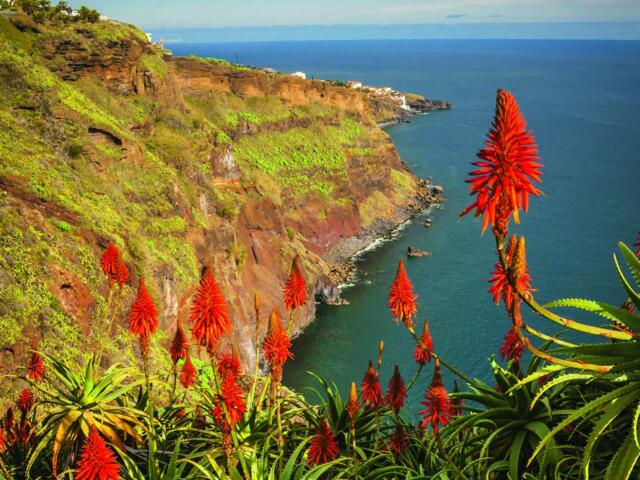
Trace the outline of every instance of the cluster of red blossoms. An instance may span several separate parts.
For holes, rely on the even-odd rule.
[[[439,431],[439,425],[445,426],[453,414],[452,409],[453,405],[446,390],[443,385],[440,370],[439,362],[437,359],[435,363],[434,373],[431,384],[425,394],[425,399],[421,402],[426,408],[419,412],[423,417],[423,421],[420,428],[424,428],[427,424],[431,424],[435,434],[438,435]]]
[[[432,357],[433,347],[433,343],[428,324],[427,320],[424,321],[423,331],[419,341],[416,345],[414,352],[414,356],[416,363],[422,366],[431,361]]]
[[[182,386],[186,389],[190,388],[195,382],[197,373],[195,368],[193,364],[189,353],[187,351],[185,358],[179,377],[180,382]]]
[[[138,337],[142,356],[146,358],[148,354],[149,344],[149,340],[151,336],[156,330],[158,326],[158,310],[153,301],[146,287],[144,280],[141,277],[137,296],[131,308],[129,318],[129,326],[130,332]]]
[[[394,413],[398,414],[400,410],[404,405],[407,393],[404,381],[400,373],[398,365],[395,366],[393,374],[389,382],[386,395],[383,395],[378,373],[375,369],[371,360],[361,384],[361,389],[362,399],[364,406],[370,409],[374,409],[386,404]],[[349,400],[346,407],[350,418],[353,418],[359,409],[355,384],[352,384]]]
[[[333,432],[326,419],[322,419],[316,431],[316,433],[310,442],[310,447],[308,450],[308,463],[314,465],[329,462],[337,458],[339,451],[337,443]]]
[[[391,286],[389,294],[389,306],[395,318],[403,320],[407,328],[417,341],[414,353],[415,361],[421,368],[435,356],[432,339],[427,320],[424,321],[423,329],[420,339],[414,334],[412,321],[407,322],[407,318],[416,315],[415,295],[402,260],[400,260],[396,276]],[[440,369],[440,364],[437,355],[434,373],[431,384],[425,393],[425,400],[421,403],[427,407],[420,412],[424,417],[422,427],[431,424],[435,434],[439,433],[439,426],[447,424],[452,415],[459,414],[461,404],[458,400],[452,401],[443,385]],[[390,382],[386,400],[389,407],[397,414],[404,403],[406,395],[406,389],[397,365]],[[382,403],[378,397],[380,389],[377,375],[371,362],[362,384],[362,394],[365,405],[374,407]],[[406,433],[399,423],[390,440],[390,449],[398,454],[406,443]]]
[[[306,284],[301,271],[300,262],[300,257],[297,255],[293,258],[291,271],[283,291],[283,297],[285,306],[288,311],[292,311],[307,303],[306,288]]]
[[[489,290],[496,304],[499,304],[501,299],[504,301],[507,312],[515,325],[521,324],[520,307],[521,300],[519,295],[532,291],[531,282],[531,278],[526,263],[526,248],[524,236],[519,238],[512,234],[505,252],[505,257],[509,273],[507,274],[500,260],[498,260],[492,273],[489,283],[491,283]]]
[[[110,242],[104,251],[100,261],[102,270],[105,276],[107,276],[110,286],[117,284],[121,288],[129,281],[129,271],[121,256],[120,252],[114,243]]]
[[[398,423],[395,428],[394,432],[390,438],[389,443],[389,448],[394,454],[398,455],[406,449],[408,445],[408,440],[406,431],[402,424]]]
[[[246,405],[242,389],[238,383],[235,376],[230,375],[223,378],[220,393],[216,399],[216,404],[213,413],[216,422],[224,431],[228,431],[236,426],[237,423],[242,419],[242,415],[246,412]]]
[[[235,351],[217,356],[217,350],[221,340],[232,328],[228,305],[220,287],[216,282],[211,270],[207,270],[203,276],[192,301],[189,319],[192,326],[193,339],[200,345],[204,346],[212,358],[217,357],[216,371],[220,379],[212,413],[214,420],[223,431],[225,447],[230,443],[230,432],[241,419],[246,410],[245,398],[238,379],[241,374],[240,362]],[[158,310],[141,278],[137,296],[131,308],[129,319],[130,332],[139,338],[143,360],[148,356],[150,336],[156,331],[158,324]],[[112,468],[110,452],[97,432],[91,432],[78,464],[78,478],[117,478],[119,469]],[[264,356],[271,366],[272,377],[276,383],[281,381],[283,364],[291,357],[291,342],[275,309],[271,316],[268,330],[263,343]],[[196,381],[197,372],[189,352],[189,342],[178,314],[176,331],[169,349],[175,368],[180,360],[184,360],[178,379],[184,388],[190,388]],[[283,298],[286,309],[291,312],[306,303],[306,284],[300,268],[300,259],[296,256],[292,263],[292,268],[283,292]],[[128,279],[128,272],[115,245],[110,243],[101,258],[101,266],[111,285],[116,284],[123,285]],[[33,357],[29,374],[39,378],[43,376],[43,367],[41,359]],[[337,445],[334,452],[330,444],[319,442],[328,448],[323,458],[336,457]]]
[[[75,476],[76,480],[118,480],[120,477],[120,466],[117,461],[115,454],[106,444],[98,432],[95,426],[92,426],[89,434],[81,450],[77,465]]]
[[[413,329],[413,317],[415,316],[417,308],[416,301],[417,295],[413,292],[413,287],[408,277],[403,260],[400,260],[398,266],[396,275],[389,292],[388,302],[388,306],[397,322],[402,321],[408,329]]]
[[[14,417],[13,408],[9,407],[6,412],[4,418],[0,423],[0,453],[4,452],[5,449],[14,445],[28,445],[34,438],[34,433],[29,416],[33,409],[35,404],[35,398],[32,391],[27,387],[21,391],[16,402],[16,406],[20,412],[20,418],[17,422]],[[45,373],[44,363],[40,355],[34,350],[27,365],[27,378],[35,383],[39,383],[44,379]]]
[[[190,320],[193,325],[192,333],[197,342],[206,348],[209,353],[213,354],[216,350],[223,335],[229,332],[232,326],[229,314],[229,309],[221,289],[216,282],[211,270],[207,270],[194,297],[191,308]]]
[[[44,379],[45,371],[44,363],[42,357],[38,353],[34,351],[31,356],[27,368],[27,378],[37,383]]]
[[[263,353],[264,357],[268,362],[271,368],[271,373],[273,380],[278,384],[281,380],[283,367],[286,361],[293,356],[290,350],[291,346],[291,342],[287,333],[282,325],[277,311],[273,310],[269,320],[269,325],[268,330],[263,342]]]
[[[374,368],[372,361],[369,361],[369,365],[361,384],[361,393],[363,402],[365,406],[372,409],[376,408],[384,403],[384,398],[382,392],[382,388],[380,384],[378,374]]]
[[[31,410],[33,406],[33,397],[26,398],[31,392],[27,390],[23,391],[17,404],[21,412],[21,419],[15,420],[12,407],[8,408],[4,418],[0,423],[0,455],[8,448],[15,446],[25,446],[30,444],[34,439],[35,434],[27,415]]]
[[[184,331],[180,318],[178,318],[176,328],[176,332],[172,341],[170,348],[170,353],[174,366],[180,360],[186,359],[188,352],[189,347],[189,343]]]
[[[517,223],[519,209],[528,210],[529,195],[539,196],[542,192],[535,187],[532,182],[540,182],[542,164],[539,163],[538,151],[533,135],[526,127],[526,122],[513,95],[507,91],[500,89],[497,95],[495,117],[484,148],[478,152],[479,161],[472,163],[478,168],[470,173],[471,179],[467,180],[470,185],[471,195],[476,195],[476,200],[462,212],[461,217],[474,209],[474,215],[483,217],[483,231],[489,224],[500,235],[506,235],[508,221],[512,213]]]
[[[238,380],[241,374],[241,364],[234,349],[233,351],[221,354],[218,358],[216,369],[222,381],[219,394],[216,398],[213,413],[214,418],[217,424],[222,428],[224,432],[228,432],[239,422],[246,410],[246,405],[241,386],[239,385]]]
[[[503,360],[511,360],[518,362],[524,350],[524,346],[521,341],[515,328],[511,327],[507,332],[501,345],[499,350],[500,355]]]
[[[395,365],[394,372],[390,380],[385,398],[386,403],[395,414],[398,414],[400,410],[404,405],[407,393],[404,381],[400,373],[398,365]]]

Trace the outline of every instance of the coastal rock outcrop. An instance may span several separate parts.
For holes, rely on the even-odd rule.
[[[419,248],[411,246],[410,245],[407,249],[407,256],[412,257],[425,257],[430,256],[430,253],[424,250],[419,249]]]

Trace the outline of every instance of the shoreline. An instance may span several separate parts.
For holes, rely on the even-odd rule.
[[[380,247],[387,243],[398,239],[401,233],[416,220],[420,216],[428,214],[433,208],[437,208],[439,204],[435,204],[430,206],[420,213],[410,218],[406,219],[385,235],[374,240],[368,245],[356,252],[343,263],[346,263],[353,267],[353,274],[354,276],[349,283],[343,283],[338,285],[337,288],[341,291],[356,286],[362,282],[362,278],[357,277],[359,269],[358,268],[357,263],[362,257],[370,252],[374,252]]]
[[[444,198],[442,187],[420,178],[420,183],[414,199],[414,203],[409,205],[399,212],[396,220],[377,220],[374,225],[355,236],[343,239],[332,247],[323,257],[332,266],[332,270],[328,276],[333,284],[334,288],[338,290],[334,295],[325,295],[320,302],[332,305],[339,305],[344,304],[344,300],[340,297],[340,292],[348,286],[357,284],[357,277],[358,269],[356,264],[358,257],[376,249],[384,243],[395,240],[403,230],[417,218],[428,213],[432,209],[442,205]]]

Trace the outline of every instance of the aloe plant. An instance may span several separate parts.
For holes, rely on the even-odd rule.
[[[57,471],[59,453],[64,450],[68,459],[73,458],[79,447],[80,434],[87,436],[91,426],[95,426],[102,435],[121,450],[125,450],[125,437],[137,442],[144,441],[140,431],[144,425],[145,413],[127,405],[126,395],[133,389],[144,382],[136,370],[113,365],[100,375],[92,359],[88,361],[81,376],[77,374],[66,364],[50,356],[42,354],[48,373],[47,382],[32,385],[44,398],[39,402],[46,410],[36,434],[37,438],[27,464],[26,473],[28,477],[34,463],[46,448],[51,447],[51,458],[53,474]]]

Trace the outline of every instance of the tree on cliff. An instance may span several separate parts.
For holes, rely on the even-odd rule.
[[[36,23],[44,23],[50,21],[69,21],[73,19],[92,23],[96,23],[100,18],[100,13],[96,10],[85,6],[81,6],[74,17],[72,9],[66,1],[59,1],[56,5],[52,5],[49,0],[18,0],[14,1],[0,0],[0,8],[4,9],[13,8],[24,13],[33,19]]]
[[[85,6],[81,6],[78,12],[77,19],[80,21],[86,21],[91,23],[95,23],[99,20],[100,16],[99,12],[95,9],[91,9]]]

